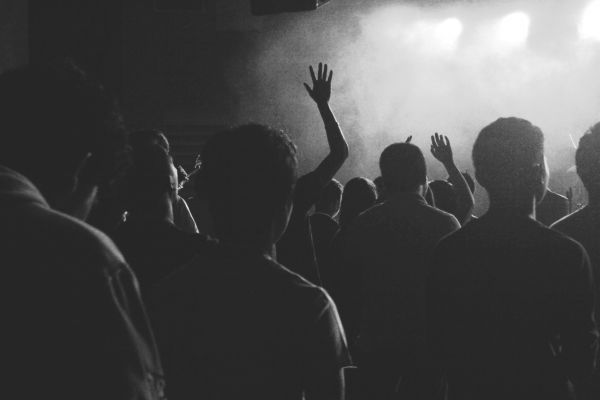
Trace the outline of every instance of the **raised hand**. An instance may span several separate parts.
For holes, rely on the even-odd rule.
[[[448,137],[437,133],[431,136],[431,152],[433,156],[445,166],[450,165],[454,163],[452,149]]]
[[[413,137],[411,134],[405,141],[405,143],[411,143],[412,139],[413,139]]]
[[[328,104],[331,96],[331,84],[333,73],[333,71],[328,71],[328,64],[319,63],[317,76],[316,77],[312,66],[309,66],[310,75],[312,80],[312,89],[306,82],[304,85],[308,93],[315,102],[319,105],[323,105]]]

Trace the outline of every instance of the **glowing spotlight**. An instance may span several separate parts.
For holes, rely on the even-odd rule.
[[[529,36],[530,20],[528,15],[522,12],[515,12],[504,17],[499,23],[497,28],[498,30],[498,39],[504,44],[512,46],[516,46],[524,44]]]
[[[584,11],[582,20],[579,26],[579,31],[581,39],[591,39],[600,40],[600,1],[597,0],[592,2],[586,7]]]
[[[463,30],[463,26],[460,20],[453,18],[449,18],[444,21],[437,26],[435,30],[435,34],[440,43],[443,48],[448,49],[453,49],[456,45],[460,36],[461,36]]]

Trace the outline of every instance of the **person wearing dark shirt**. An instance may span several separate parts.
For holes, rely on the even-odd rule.
[[[143,292],[163,279],[192,258],[208,240],[205,236],[184,232],[174,225],[173,205],[176,201],[178,182],[177,172],[170,157],[165,149],[158,145],[137,146],[133,156],[133,165],[128,175],[127,184],[128,211],[126,221],[119,226],[114,237],[116,243],[122,251],[126,259],[137,275]]]
[[[576,164],[577,172],[588,193],[589,204],[576,212],[554,223],[551,227],[573,238],[583,245],[590,257],[596,289],[596,322],[600,321],[600,199],[600,123],[592,127],[580,140],[576,155]],[[588,398],[600,398],[600,359],[597,359],[596,371],[592,383],[593,387]]]
[[[290,217],[297,166],[295,147],[284,133],[261,125],[245,125],[219,133],[210,138],[203,151],[203,164],[195,186],[207,196],[219,244],[202,252],[184,268],[173,274],[156,288],[152,296],[157,307],[153,319],[169,385],[169,399],[249,399],[278,400],[295,399],[342,399],[344,388],[342,369],[350,364],[344,333],[334,304],[325,291],[287,269],[273,258],[274,246],[285,230]]]
[[[125,150],[125,134],[120,115],[107,93],[69,61],[50,65],[32,65],[0,75],[0,122],[3,133],[0,159],[0,255],[3,268],[2,309],[2,329],[3,391],[8,397],[22,399],[74,399],[156,400],[164,398],[162,369],[135,277],[117,248],[107,236],[84,222],[100,190],[108,185],[116,176],[116,156]]]
[[[299,274],[313,283],[320,284],[321,280],[313,240],[312,229],[309,216],[310,211],[320,197],[323,189],[335,175],[348,157],[348,145],[329,105],[331,94],[331,86],[333,71],[328,71],[328,66],[320,63],[316,77],[312,65],[309,69],[313,87],[305,83],[304,85],[309,95],[316,103],[324,123],[330,152],[315,170],[299,178],[295,188],[293,210],[289,225],[287,230],[277,246],[277,260]]]
[[[543,199],[536,209],[536,219],[540,222],[547,226],[549,226],[560,219],[568,215],[569,211],[569,203],[567,198],[548,189]]]
[[[341,243],[335,260],[346,281],[336,299],[340,306],[342,321],[348,330],[353,352],[363,384],[365,398],[389,399],[401,396],[408,398],[420,395],[431,386],[429,373],[423,370],[424,340],[424,313],[425,281],[429,257],[434,247],[442,237],[458,229],[460,225],[454,216],[429,206],[423,197],[427,186],[425,159],[420,149],[409,143],[396,143],[387,147],[380,156],[380,167],[387,192],[386,201],[367,210],[351,223]]]
[[[588,258],[581,245],[534,220],[536,203],[542,198],[547,184],[547,168],[545,163],[542,131],[527,121],[515,118],[500,119],[483,129],[474,144],[473,157],[477,180],[489,192],[490,210],[482,217],[442,240],[434,252],[427,290],[428,345],[432,364],[446,373],[448,400],[503,399],[569,399],[571,383],[576,383],[588,377],[593,368],[598,335],[594,319],[593,286]]]
[[[323,190],[319,199],[315,205],[315,212],[310,218],[310,222],[312,230],[314,246],[318,264],[322,275],[322,266],[325,261],[331,245],[332,240],[339,228],[336,218],[339,214],[343,187],[339,181],[332,179]]]
[[[344,193],[342,197],[342,204],[340,210],[340,226],[347,227],[363,212],[375,205],[377,201],[377,190],[375,184],[367,178],[360,177],[356,177],[347,182],[344,188]]]

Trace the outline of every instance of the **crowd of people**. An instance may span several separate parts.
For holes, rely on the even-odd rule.
[[[474,216],[474,179],[456,165],[449,137],[432,134],[430,153],[447,171],[448,179],[429,182],[424,152],[409,139],[391,144],[380,154],[378,178],[356,177],[343,185],[334,178],[351,151],[329,104],[333,73],[325,63],[309,69],[311,83],[304,85],[322,118],[329,152],[313,171],[298,177],[297,149],[285,132],[260,124],[239,125],[214,134],[202,148],[200,168],[189,176],[176,169],[167,137],[159,129],[128,133],[114,100],[71,61],[42,65],[31,65],[0,75],[0,125],[3,137],[0,155],[0,252],[5,270],[3,293],[5,390],[12,398],[115,399],[290,399],[325,400],[394,399],[469,400],[600,399],[599,343],[600,255],[600,122],[582,136],[576,155],[577,172],[589,195],[589,205],[571,214],[561,210],[566,198],[555,194],[544,201],[548,180],[543,131],[523,118],[501,118],[480,130],[472,150],[475,178],[490,196],[489,210],[479,218]],[[179,189],[187,179],[210,213],[211,233],[205,232]]]

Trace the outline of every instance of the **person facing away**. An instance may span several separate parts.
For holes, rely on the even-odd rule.
[[[569,202],[566,197],[552,191],[548,188],[542,201],[536,206],[536,219],[540,222],[547,226],[551,226],[551,225],[569,214]]]
[[[598,335],[594,319],[593,285],[588,257],[580,245],[562,234],[549,229],[534,219],[536,203],[543,197],[548,178],[544,155],[543,132],[526,120],[515,118],[503,118],[482,129],[473,147],[473,159],[477,181],[489,192],[490,210],[482,217],[442,240],[435,250],[428,283],[428,343],[433,363],[446,373],[448,399],[569,399],[569,381],[575,383],[589,375],[593,367]]]
[[[288,228],[277,246],[277,260],[313,283],[320,284],[321,280],[313,240],[313,236],[309,212],[321,196],[322,191],[335,175],[348,157],[348,145],[329,104],[333,71],[328,70],[328,65],[319,63],[318,70],[316,75],[311,65],[309,68],[312,84],[312,89],[306,82],[304,85],[310,97],[316,104],[324,124],[330,152],[320,163],[315,170],[299,178],[295,189],[293,210]]]
[[[324,263],[331,245],[332,240],[339,228],[339,225],[335,218],[339,215],[343,187],[339,181],[332,179],[324,188],[319,199],[315,205],[315,213],[310,217],[310,221],[316,257],[319,267]]]
[[[129,143],[135,153],[136,151],[144,148],[150,145],[156,145],[162,147],[170,156],[171,152],[170,144],[164,132],[154,129],[134,131],[130,137]],[[177,192],[175,197],[175,201],[173,204],[173,220],[175,225],[181,230],[188,233],[194,234],[199,232],[198,228],[187,203]],[[177,191],[180,190],[178,186]]]
[[[284,133],[261,125],[245,125],[218,133],[210,138],[204,149],[202,171],[196,176],[198,188],[207,195],[219,244],[201,254],[184,268],[161,283],[152,297],[159,306],[153,319],[169,385],[169,399],[303,399],[342,399],[344,386],[342,368],[350,364],[344,333],[334,304],[326,292],[276,262],[272,256],[274,247],[286,228],[291,212],[297,165],[295,147]]]
[[[126,221],[120,225],[114,236],[115,242],[138,277],[143,292],[189,261],[209,241],[207,237],[182,231],[175,226],[173,208],[177,200],[178,176],[171,157],[161,145],[138,146],[133,154],[133,165],[128,174],[127,185],[128,211]]]
[[[365,380],[366,396],[383,399],[398,396],[400,391],[409,398],[421,389],[420,384],[425,377],[421,376],[418,368],[424,341],[424,314],[425,280],[430,253],[441,238],[461,227],[455,217],[428,205],[423,196],[427,188],[426,167],[424,156],[418,147],[409,143],[396,143],[387,147],[382,153],[379,162],[387,193],[386,201],[367,210],[352,222],[340,246],[340,254],[336,256],[346,282],[339,300],[343,321],[354,345],[353,354],[358,363],[359,371]],[[398,387],[400,379],[404,384]]]
[[[84,222],[100,188],[106,186],[115,176],[117,154],[125,149],[125,133],[119,112],[103,89],[70,62],[65,61],[47,65],[32,65],[0,75],[0,119],[3,143],[0,150],[0,252],[4,269],[2,297],[3,333],[1,352],[5,367],[3,387],[13,398],[110,399],[163,399],[164,378],[154,341],[137,288],[136,278],[111,239]]]

